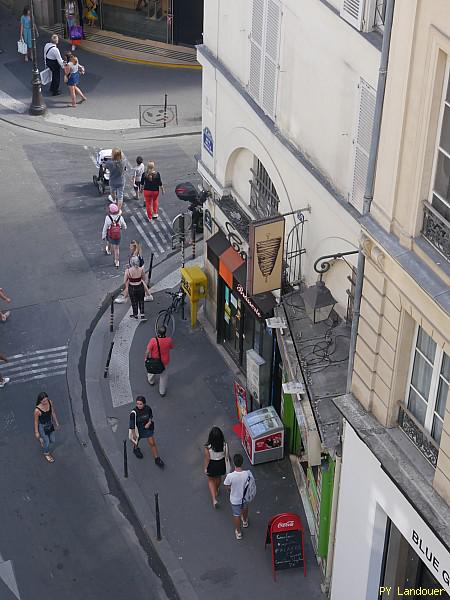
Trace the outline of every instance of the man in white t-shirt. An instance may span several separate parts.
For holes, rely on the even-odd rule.
[[[247,528],[249,524],[248,517],[249,508],[247,503],[243,501],[244,489],[250,472],[242,470],[243,461],[243,457],[239,452],[233,456],[233,460],[235,467],[234,471],[228,474],[224,481],[224,486],[230,490],[230,500],[232,511],[236,540],[242,539],[241,524],[242,517],[242,527]]]

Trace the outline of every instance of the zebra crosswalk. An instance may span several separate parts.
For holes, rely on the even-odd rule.
[[[137,206],[131,207],[129,203],[124,209],[125,218],[128,215],[150,250],[157,256],[164,253],[168,250],[172,248],[172,228],[170,220],[165,210],[159,206],[158,219],[153,219],[151,223],[147,220],[145,208]],[[138,201],[134,201],[137,205]]]
[[[67,365],[67,345],[61,346],[8,356],[8,362],[2,367],[1,374],[4,377],[9,377],[10,381],[9,385],[31,381],[65,374]]]

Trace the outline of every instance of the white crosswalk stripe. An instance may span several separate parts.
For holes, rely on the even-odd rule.
[[[67,345],[50,348],[8,356],[8,363],[5,364],[1,371],[2,377],[10,377],[11,380],[9,385],[19,383],[61,375],[65,375],[67,364]]]

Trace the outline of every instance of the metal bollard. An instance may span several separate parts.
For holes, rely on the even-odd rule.
[[[166,92],[164,99],[164,128],[166,127],[167,121],[167,94]]]
[[[157,534],[156,536],[158,541],[162,541],[161,530],[160,517],[159,504],[158,493],[154,493],[155,499],[155,507],[156,527]]]
[[[128,478],[128,470],[127,451],[127,440],[124,440],[123,443],[123,451],[124,471],[124,478]]]
[[[149,269],[148,274],[148,279],[147,284],[150,288],[151,280],[153,265],[154,253],[152,252],[151,252]]]
[[[111,361],[112,352],[114,344],[114,342],[111,342],[110,347],[108,354],[107,360],[104,371],[104,378],[106,378],[108,377],[110,361]]]
[[[115,297],[111,296],[110,313],[110,332],[113,332],[114,330],[114,298]]]

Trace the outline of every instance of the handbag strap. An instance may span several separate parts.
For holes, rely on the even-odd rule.
[[[248,476],[244,487],[242,499],[241,506],[243,506],[245,501],[245,496],[251,480],[250,474],[247,470]]]
[[[156,339],[158,350],[159,359],[162,363],[161,354],[160,347],[158,337],[154,338]]]

